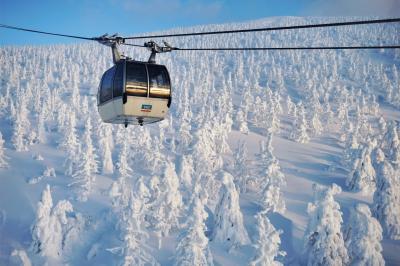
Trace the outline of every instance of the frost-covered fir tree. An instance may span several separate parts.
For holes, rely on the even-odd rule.
[[[262,176],[261,177],[261,184],[260,182],[261,192],[262,196],[261,203],[264,209],[268,211],[283,213],[286,208],[281,189],[286,185],[285,176],[280,170],[279,164],[276,159],[269,163]]]
[[[153,200],[150,204],[150,215],[152,224],[159,241],[158,245],[159,249],[161,248],[162,238],[168,236],[171,230],[179,227],[179,223],[178,218],[180,217],[183,205],[182,198],[179,188],[179,179],[176,173],[174,165],[169,160],[164,164],[161,182],[155,179],[156,182],[151,186],[153,193]]]
[[[190,194],[192,193],[193,187],[194,174],[193,161],[192,155],[184,155],[179,158],[180,159],[180,163],[178,169],[178,175],[181,183],[184,189],[181,191],[186,191]],[[191,196],[189,195],[184,195],[187,196]]]
[[[347,265],[349,259],[346,247],[345,246],[341,229],[342,219],[342,215],[339,204],[334,199],[334,195],[341,192],[341,188],[335,184],[329,187],[322,187],[324,186],[313,184],[314,196],[314,203],[309,203],[308,207],[309,219],[307,229],[304,238],[304,248],[305,258],[307,265]]]
[[[110,140],[112,137],[112,130],[109,124],[102,124],[100,127],[99,148],[101,157],[102,173],[105,174],[112,174],[113,172],[114,164],[113,166],[112,155],[112,151],[110,145]]]
[[[275,259],[286,255],[286,253],[279,250],[281,242],[280,238],[281,230],[276,230],[268,218],[265,211],[261,211],[255,216],[257,223],[257,232],[255,244],[253,245],[256,250],[256,255],[250,263],[251,266],[273,266],[284,265]]]
[[[204,204],[202,200],[197,196],[196,196],[194,200],[190,209],[190,215],[188,216],[187,227],[186,231],[183,233],[181,238],[176,248],[175,263],[173,264],[177,266],[208,265],[213,265],[213,260],[212,255],[210,251],[208,243],[209,241],[205,234],[206,227],[205,225],[205,221],[208,215],[204,208]]]
[[[345,149],[343,150],[342,159],[341,159],[343,166],[350,169],[351,170],[355,170],[358,163],[359,162],[356,162],[360,156],[362,146],[359,143],[358,136],[356,132],[353,132],[349,134],[349,135],[345,145]]]
[[[385,156],[381,149],[377,149],[375,153],[376,163],[376,189],[373,198],[373,206],[372,208],[374,216],[379,220],[386,235],[391,239],[399,240],[400,238],[400,183],[398,180],[398,171],[394,170],[390,163],[385,160]]]
[[[23,121],[20,114],[18,112],[16,115],[16,118],[13,125],[13,132],[12,139],[13,147],[14,145],[16,151],[25,151],[28,149],[26,143],[26,141],[24,137],[26,130],[25,132],[25,128],[23,125]]]
[[[129,203],[127,207],[127,211],[123,227],[124,238],[123,253],[123,258],[122,265],[127,266],[148,266],[146,265],[154,266],[159,264],[146,248],[146,241],[148,238],[148,234],[142,226],[144,224],[142,220],[143,215],[142,202],[139,198],[135,198],[131,189],[129,196]]]
[[[244,141],[240,141],[237,146],[233,156],[234,156],[234,163],[235,183],[237,187],[238,187],[240,192],[245,193],[247,190],[247,183],[250,176],[249,168],[248,163],[249,165],[249,161],[247,151],[246,144]]]
[[[285,186],[286,182],[284,174],[280,170],[279,162],[273,154],[272,139],[272,133],[268,131],[266,141],[260,141],[260,151],[257,155],[259,172],[256,181],[257,187],[261,195],[261,204],[265,210],[270,211],[283,213],[285,210],[285,204],[281,190],[283,186]]]
[[[63,128],[63,135],[61,140],[58,146],[67,151],[71,149],[74,150],[78,145],[76,129],[76,119],[75,112],[71,109],[67,109],[66,114],[65,122],[65,126]]]
[[[292,131],[290,134],[290,139],[300,143],[308,143],[310,139],[307,132],[308,124],[306,119],[305,110],[303,104],[300,103],[298,107],[298,114],[295,118],[293,125]]]
[[[46,141],[46,137],[45,132],[46,132],[45,125],[45,112],[44,107],[41,107],[36,119],[36,139],[38,143],[43,143]]]
[[[77,154],[80,154],[80,146],[76,132],[76,120],[74,111],[71,110],[68,112],[66,126],[64,132],[63,140],[61,141],[60,146],[65,150],[67,155],[63,165],[65,170],[66,175],[70,176],[74,173],[75,168],[79,161]]]
[[[246,114],[244,108],[239,108],[236,115],[236,123],[238,126],[237,130],[238,129],[241,132],[245,134],[248,134],[249,130],[248,128],[247,117],[247,112]]]
[[[47,258],[54,263],[54,259],[56,260],[62,256],[63,251],[68,232],[68,224],[67,213],[73,212],[73,207],[69,201],[63,200],[57,203],[57,205],[53,207],[53,203],[49,184],[42,193],[42,197],[37,207],[35,223],[32,228],[32,236],[33,240],[32,245],[33,252]]]
[[[393,121],[391,121],[388,126],[387,131],[382,141],[382,147],[385,154],[387,160],[388,160],[393,164],[397,166],[400,162],[400,139],[397,132],[396,123]]]
[[[364,194],[373,193],[375,189],[375,171],[371,161],[372,143],[368,143],[362,148],[360,156],[355,163],[355,168],[349,174],[346,180],[346,184],[350,190],[363,192]]]
[[[381,266],[386,265],[382,255],[382,247],[380,242],[382,241],[382,229],[378,221],[374,218],[373,218],[370,210],[368,206],[364,204],[357,204],[350,212],[350,218],[348,223],[344,232],[345,242],[350,260],[351,265],[364,266]]]
[[[295,105],[292,101],[288,93],[286,100],[286,106],[288,115],[294,115]]]
[[[8,159],[5,154],[4,147],[4,141],[1,131],[0,133],[0,168],[4,168],[8,167],[7,159]]]
[[[127,155],[128,157],[128,151],[127,144],[128,143],[124,142],[121,147],[120,152],[118,156],[118,161],[116,165],[116,169],[118,177],[117,180],[112,183],[111,188],[109,194],[112,200],[112,205],[114,210],[120,217],[123,221],[127,219],[128,214],[126,214],[129,205],[132,189],[129,180],[133,176],[133,171],[129,165]]]
[[[320,114],[318,112],[314,112],[311,121],[311,129],[312,133],[314,136],[318,136],[322,134],[323,128],[322,124],[320,120]]]
[[[83,137],[83,144],[79,155],[80,161],[77,168],[73,174],[73,178],[76,180],[70,185],[74,185],[78,187],[77,195],[77,199],[81,201],[86,201],[91,191],[96,178],[95,174],[96,175],[98,167],[97,157],[92,142],[92,128],[90,116],[88,116],[86,121],[84,134]]]
[[[17,151],[24,151],[28,150],[28,145],[31,145],[34,139],[36,138],[35,133],[30,130],[31,124],[28,118],[28,114],[26,96],[24,95],[18,95],[18,103],[15,118],[13,125],[13,131],[12,142],[14,146]]]
[[[219,173],[222,184],[219,195],[221,196],[215,210],[215,223],[213,235],[213,239],[217,242],[229,245],[230,248],[236,248],[237,246],[249,244],[250,242],[248,235],[243,223],[243,217],[239,203],[239,194],[236,189],[232,175],[226,172]]]
[[[207,123],[195,133],[195,142],[193,148],[193,154],[194,168],[197,173],[207,173],[212,172],[216,170],[216,163],[217,153],[215,147],[215,136],[210,124]]]

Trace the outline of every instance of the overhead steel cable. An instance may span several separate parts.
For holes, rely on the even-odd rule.
[[[272,31],[286,30],[301,29],[316,28],[331,27],[344,26],[359,25],[374,24],[393,23],[400,22],[400,18],[392,18],[390,19],[363,20],[357,21],[337,22],[317,24],[298,25],[286,26],[271,27],[257,28],[248,29],[230,30],[216,31],[200,32],[184,33],[170,34],[148,35],[140,36],[124,37],[125,40],[156,38],[178,37],[191,36],[214,35],[218,34],[241,33],[251,32]]]
[[[283,50],[350,50],[373,49],[396,49],[400,48],[400,45],[383,45],[381,46],[327,46],[305,47],[248,47],[238,48],[236,47],[218,48],[175,48],[172,50],[181,51],[263,51],[268,50],[266,51]]]
[[[24,28],[18,27],[2,24],[0,24],[0,27],[5,28],[17,30],[23,31],[36,33],[49,35],[56,36],[66,37],[71,38],[87,40],[95,40],[95,38],[84,37],[82,36],[70,35],[55,33],[48,32],[36,30]]]
[[[86,40],[102,42],[107,42],[109,41],[124,45],[143,48],[147,48],[148,46],[128,43],[125,43],[125,40],[132,39],[158,38],[167,37],[195,36],[200,35],[223,34],[231,33],[252,32],[296,29],[315,28],[356,25],[376,24],[400,22],[400,18],[393,18],[389,19],[365,20],[356,21],[340,22],[317,24],[286,26],[262,28],[259,28],[236,30],[216,31],[188,33],[157,35],[152,35],[128,37],[120,37],[115,35],[111,36],[105,35],[98,37],[88,37],[48,32],[0,24],[0,27],[5,28],[48,35],[65,37]],[[239,51],[286,50],[342,50],[346,49],[350,50],[361,49],[395,49],[400,48],[400,45],[388,45],[378,46],[336,46],[326,47],[322,46],[316,47],[245,47],[206,48],[208,47],[200,48],[186,48],[170,47],[171,50],[184,51]]]

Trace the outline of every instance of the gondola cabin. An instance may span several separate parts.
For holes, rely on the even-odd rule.
[[[111,68],[106,71],[101,80],[98,93],[98,111],[103,122],[117,124],[133,124],[140,125],[158,122],[164,119],[168,112],[171,102],[171,84],[169,74],[167,69],[164,65],[160,65],[153,63],[121,59]]]

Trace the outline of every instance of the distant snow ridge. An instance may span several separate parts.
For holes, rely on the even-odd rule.
[[[15,262],[36,265],[119,265],[226,265],[333,264],[382,263],[380,255],[389,263],[400,264],[400,254],[393,252],[398,246],[400,220],[398,175],[400,164],[400,95],[399,84],[400,50],[387,50],[198,52],[180,51],[159,55],[157,61],[169,68],[173,90],[172,106],[166,119],[159,123],[142,127],[103,124],[96,109],[96,91],[102,75],[112,64],[110,49],[94,43],[72,45],[9,47],[0,47],[0,208],[7,216],[0,227],[0,266]],[[398,43],[398,24],[384,24],[309,30],[250,33],[166,39],[170,44],[180,47],[261,47],[379,44]],[[327,18],[290,18],[264,19],[252,22],[202,26],[166,31],[166,33],[263,27],[327,22]],[[123,53],[137,60],[147,60],[149,51],[121,46]],[[371,215],[365,207],[352,206],[370,201]],[[306,227],[304,253],[299,244]],[[367,239],[371,245],[352,245]],[[345,227],[344,238],[341,232],[342,223],[353,227]],[[38,176],[31,184],[27,184],[26,179]],[[351,18],[329,18],[334,22]],[[383,232],[381,237],[376,221],[380,223]],[[306,210],[309,200],[309,226]],[[33,223],[32,237],[28,232]],[[32,250],[25,244],[32,242]],[[60,201],[53,205],[53,198]],[[361,226],[354,230],[354,223]]]

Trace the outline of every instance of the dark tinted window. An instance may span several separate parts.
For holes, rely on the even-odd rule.
[[[148,83],[146,69],[144,64],[140,63],[130,62],[128,62],[126,68],[126,91],[128,95],[139,96],[147,97],[147,81]]]
[[[103,75],[102,82],[100,90],[99,101],[100,99],[100,104],[112,99],[112,88],[113,80],[115,69],[115,67],[112,68],[106,71],[107,72]]]
[[[123,70],[124,64],[120,63],[116,65],[116,67],[113,90],[113,95],[114,99],[116,97],[122,96],[123,90]]]
[[[163,66],[157,65],[153,65],[149,64],[148,67],[150,86],[150,97],[163,98],[168,98],[170,95],[170,81],[168,73],[165,67]]]

